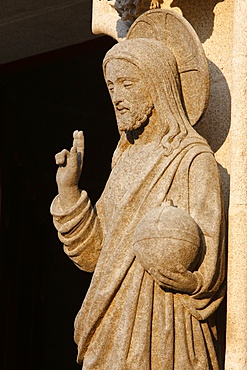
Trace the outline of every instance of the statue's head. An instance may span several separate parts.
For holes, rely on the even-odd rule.
[[[180,83],[176,60],[172,52],[159,41],[148,39],[135,39],[131,40],[126,40],[114,46],[106,55],[104,59],[103,66],[105,78],[112,100],[116,114],[119,130],[122,131],[132,130],[148,123],[148,119],[155,109],[163,133],[161,140],[168,152],[172,150],[171,144],[177,146],[183,137],[186,136],[189,123],[184,110],[180,90]]]
[[[153,106],[153,102],[149,92],[149,90],[139,68],[134,64],[124,59],[119,59],[113,58],[108,61],[105,68],[106,81],[110,94],[115,111],[119,131],[131,131],[138,128],[142,125],[146,124],[147,121],[152,112]]]

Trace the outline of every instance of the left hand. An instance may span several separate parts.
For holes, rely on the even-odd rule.
[[[196,290],[198,285],[198,281],[196,275],[191,272],[187,270],[181,265],[177,266],[177,271],[173,272],[164,269],[161,273],[158,269],[152,267],[148,271],[150,274],[161,288],[166,288],[171,289],[175,291],[183,293],[192,294]]]

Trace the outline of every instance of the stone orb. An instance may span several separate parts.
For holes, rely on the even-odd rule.
[[[164,270],[177,271],[183,266],[186,270],[194,271],[197,265],[200,253],[200,238],[199,227],[190,215],[183,210],[173,206],[166,202],[159,207],[152,209],[146,214],[142,218],[138,224],[133,237],[133,247],[136,257],[143,267],[148,271],[152,266],[161,272]]]

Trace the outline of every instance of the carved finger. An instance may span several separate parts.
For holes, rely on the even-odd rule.
[[[77,167],[78,162],[77,161],[78,157],[77,148],[74,146],[73,145],[70,151],[70,164],[75,167]]]
[[[55,155],[55,160],[57,165],[64,165],[66,161],[68,156],[69,156],[69,151],[65,149],[63,149],[63,150]]]
[[[153,268],[150,268],[149,272],[157,282],[162,283],[163,283],[164,279],[166,280],[164,275],[160,273],[157,269]]]
[[[178,274],[168,270],[164,270],[164,272],[159,272],[161,271],[157,269],[155,270],[157,275],[158,276],[159,276],[161,280],[165,279],[166,281],[170,280],[172,281],[177,280]]]
[[[161,283],[168,287],[173,287],[175,286],[177,282],[179,282],[182,277],[183,276],[179,273],[166,270],[162,274],[158,269],[152,268],[151,268],[149,272],[153,276]]]
[[[78,153],[79,151],[83,157],[84,149],[84,138],[83,131],[80,131],[76,130],[75,132],[74,130],[73,136],[74,140],[73,141],[73,146],[76,147]]]
[[[77,147],[77,142],[78,130],[75,130],[73,133],[73,142],[72,147],[78,148]]]
[[[152,267],[149,271],[154,280],[159,286],[163,288],[174,289],[174,285],[172,280],[168,279],[157,270],[153,268]]]
[[[75,130],[73,133],[73,140],[74,138],[73,145],[76,139],[77,141],[78,131],[79,130]]]

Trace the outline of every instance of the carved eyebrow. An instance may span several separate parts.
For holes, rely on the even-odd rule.
[[[128,76],[130,77],[119,77],[117,80],[121,82],[128,81],[134,82],[138,82],[139,80],[139,78],[132,77]]]
[[[131,77],[121,77],[117,78],[117,81],[120,82],[128,81],[131,82],[138,82],[139,80],[139,78]],[[109,86],[110,85],[114,85],[114,82],[110,80],[106,80],[106,84]]]

